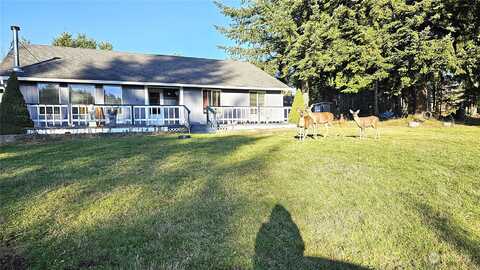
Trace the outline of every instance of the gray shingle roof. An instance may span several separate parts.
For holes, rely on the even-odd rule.
[[[289,87],[252,64],[245,62],[229,60],[220,60],[173,56],[130,53],[89,49],[71,48],[42,45],[27,45],[28,51],[20,46],[20,62],[24,72],[19,76],[52,79],[98,80],[161,83],[197,85],[214,86],[212,85],[235,87],[277,89],[288,89]],[[10,51],[0,65],[0,75],[7,75],[12,66],[14,53]]]

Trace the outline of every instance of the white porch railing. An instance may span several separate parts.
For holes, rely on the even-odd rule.
[[[27,105],[28,110],[35,127],[65,127],[69,125],[69,105]]]
[[[158,106],[136,105],[81,105],[77,104],[71,105],[57,105],[29,104],[27,107],[36,128],[55,127],[84,127],[93,122],[97,126],[111,126],[115,125],[123,126],[127,125],[144,126],[160,126],[179,125],[189,127],[189,110],[184,106]]]
[[[281,123],[286,123],[288,120],[288,115],[290,111],[291,107],[247,107],[249,106],[241,107],[227,107],[209,107],[213,112],[216,123],[221,125],[224,124],[258,124]]]
[[[176,125],[187,125],[189,121],[188,120],[188,110],[183,106],[133,106],[134,114],[134,121],[135,125],[155,126]]]

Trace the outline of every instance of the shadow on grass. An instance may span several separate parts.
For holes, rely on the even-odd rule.
[[[456,249],[459,253],[467,255],[476,266],[480,268],[480,241],[479,237],[474,235],[461,227],[460,225],[456,223],[452,217],[447,214],[437,211],[427,204],[422,203],[418,203],[417,208],[422,217],[424,223],[442,240],[448,243]]]
[[[304,256],[305,245],[300,233],[299,229],[292,219],[290,213],[282,206],[277,204],[272,210],[269,221],[263,224],[257,234],[255,245],[255,256],[253,261],[255,270],[274,269],[339,269],[363,270],[369,268],[345,262],[325,258],[309,257]]]
[[[8,173],[0,177],[0,195],[2,199],[0,214],[6,221],[0,225],[0,245],[7,242],[22,248],[27,267],[58,269],[100,268],[174,269],[193,268],[198,269],[229,268],[235,256],[235,247],[227,240],[234,231],[234,213],[243,212],[246,207],[251,207],[252,202],[232,189],[239,176],[255,176],[267,169],[266,159],[280,149],[279,144],[267,145],[256,153],[229,159],[238,149],[263,140],[265,136],[237,136],[211,137],[180,141],[170,137],[139,136],[139,137],[84,139],[30,146],[9,146],[1,150],[8,155],[1,161]],[[32,165],[32,169],[23,174],[22,169]]]

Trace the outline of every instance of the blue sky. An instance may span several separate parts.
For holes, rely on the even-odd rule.
[[[4,56],[8,51],[12,37],[9,25],[17,24],[21,27],[20,35],[35,44],[50,44],[54,37],[65,31],[73,33],[84,33],[97,40],[105,40],[112,43],[115,51],[123,51],[162,54],[179,54],[185,56],[201,57],[223,59],[229,57],[216,46],[233,44],[215,30],[214,25],[228,25],[228,20],[218,10],[211,0],[96,0],[0,0],[0,56]],[[223,0],[227,5],[237,5],[241,0]]]

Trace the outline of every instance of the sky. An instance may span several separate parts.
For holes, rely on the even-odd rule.
[[[219,11],[211,0],[74,0],[0,0],[0,56],[4,56],[9,50],[12,38],[10,25],[17,25],[21,27],[20,36],[28,40],[33,44],[51,44],[52,40],[62,32],[83,33],[99,41],[107,41],[112,43],[115,51],[121,51],[160,54],[176,54],[184,56],[224,59],[228,57],[223,50],[219,49],[217,45],[233,45],[232,41],[228,40],[215,30],[214,25],[228,25],[229,21]],[[222,0],[226,5],[238,5],[241,0]]]

